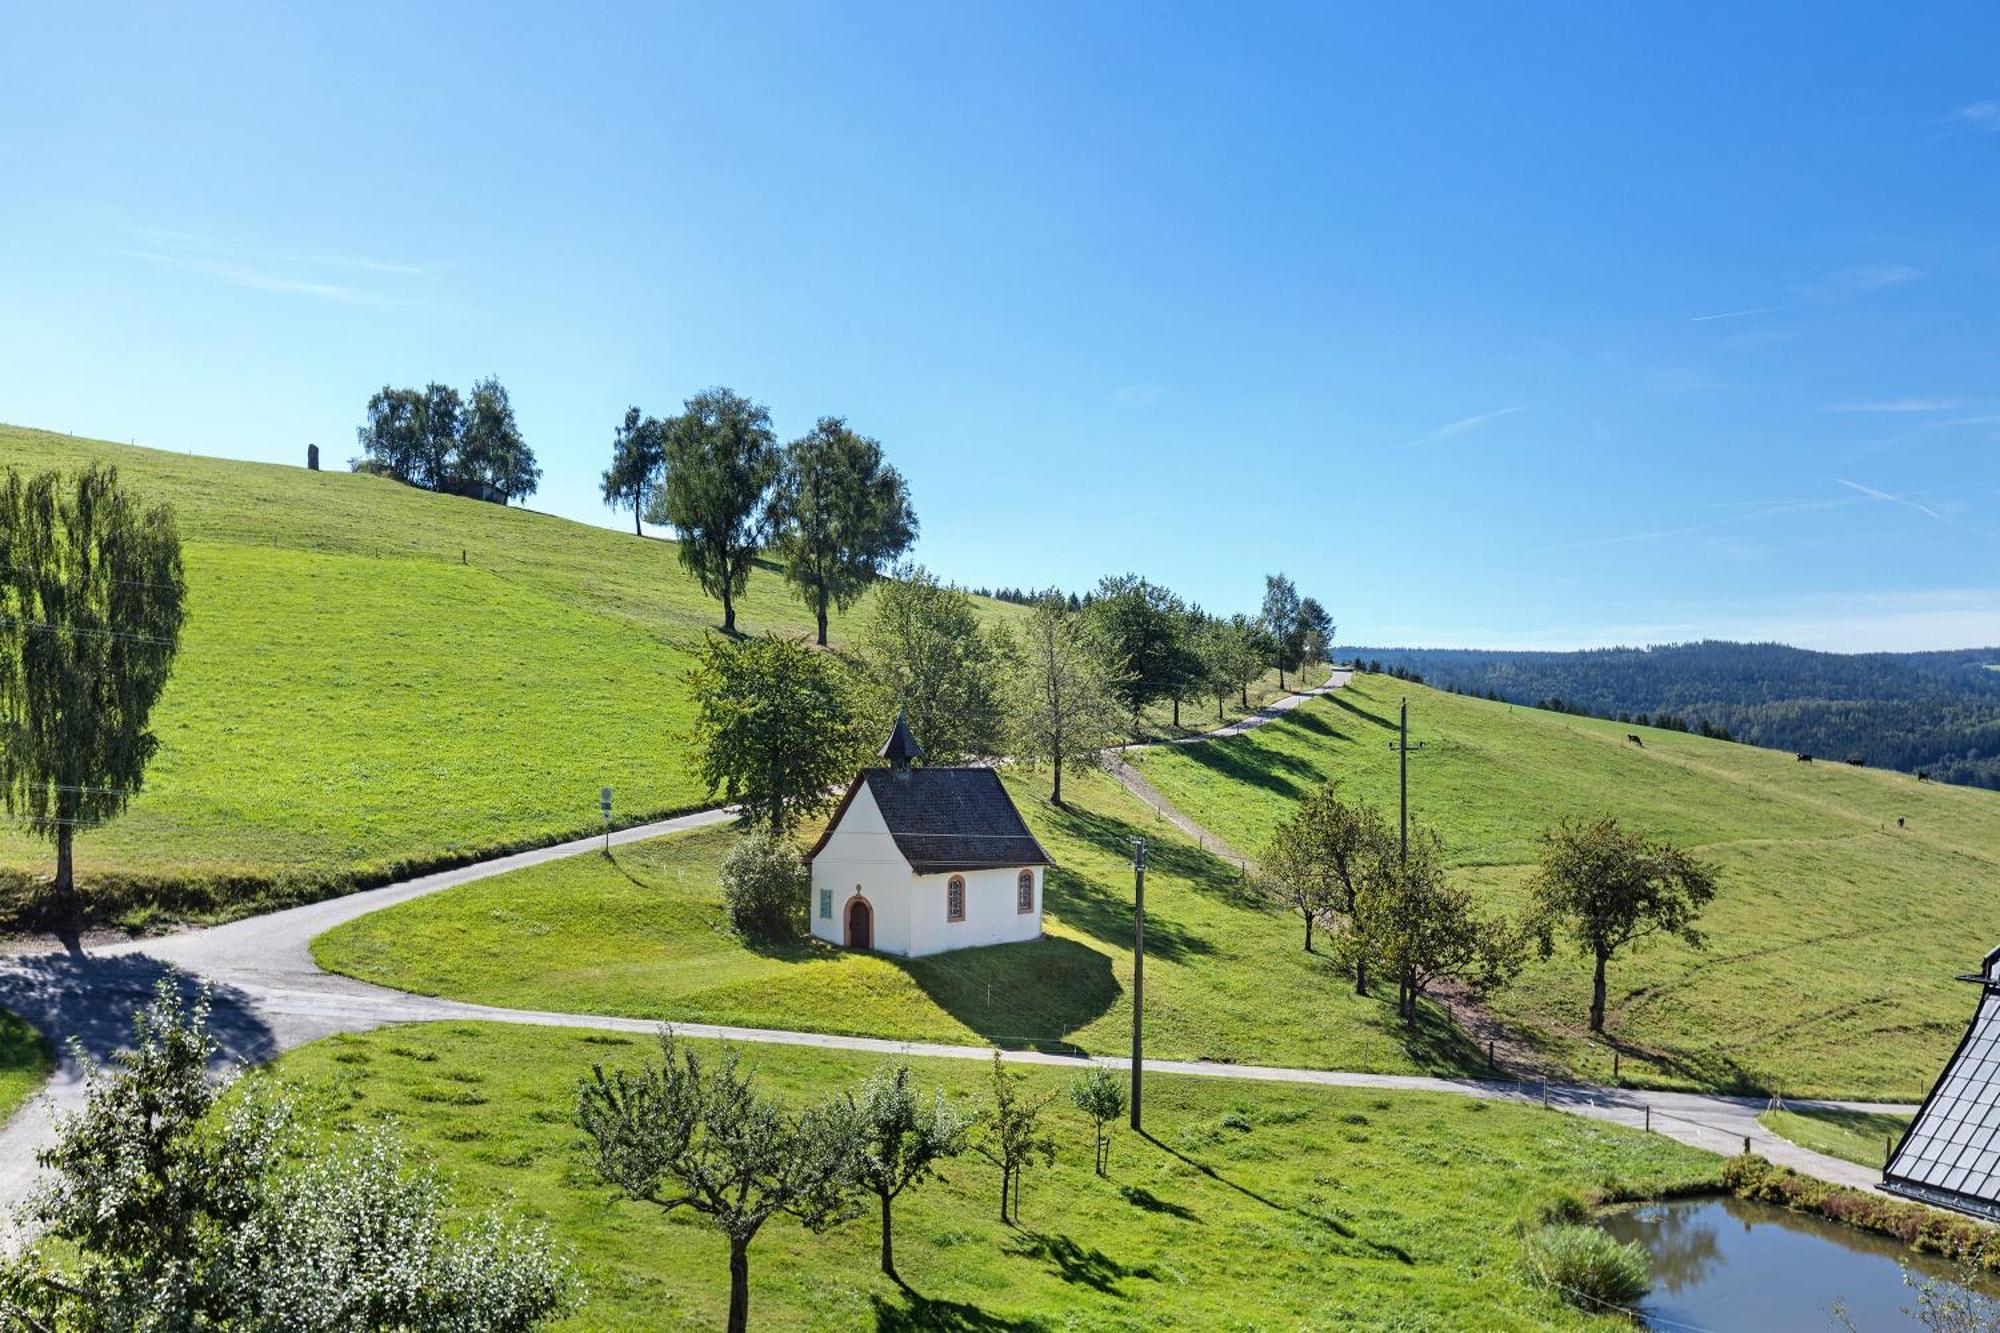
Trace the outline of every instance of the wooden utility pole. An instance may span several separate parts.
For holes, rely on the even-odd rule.
[[[1136,1132],[1141,1131],[1143,969],[1144,947],[1144,888],[1146,840],[1141,837],[1133,840],[1135,847],[1134,867],[1135,881],[1135,942],[1133,966],[1132,1042],[1130,1104],[1130,1128]]]

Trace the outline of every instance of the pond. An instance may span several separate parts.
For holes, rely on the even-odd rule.
[[[1909,1262],[1913,1277],[1952,1276],[1952,1268],[1928,1256],[1918,1256],[1891,1239],[1769,1205],[1726,1196],[1643,1205],[1607,1215],[1602,1224],[1617,1240],[1637,1242],[1652,1255],[1653,1291],[1639,1307],[1650,1326],[1668,1333],[1692,1329],[1715,1333],[1820,1333],[1840,1327],[1832,1312],[1837,1300],[1860,1333],[1922,1328],[1904,1309],[1915,1305],[1915,1292],[1904,1284],[1898,1260]]]

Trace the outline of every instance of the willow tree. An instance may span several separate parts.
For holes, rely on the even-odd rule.
[[[115,468],[93,467],[69,476],[52,470],[26,479],[10,468],[0,489],[0,796],[8,813],[56,847],[53,905],[58,921],[72,925],[76,916],[73,848],[77,830],[102,825],[125,811],[160,744],[147,723],[168,680],[186,613],[180,543],[172,511],[164,505],[147,506],[120,485]]]

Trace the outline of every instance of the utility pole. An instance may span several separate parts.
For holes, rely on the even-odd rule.
[[[1420,750],[1424,748],[1421,742],[1413,746],[1408,742],[1408,711],[1407,698],[1403,698],[1400,705],[1398,739],[1390,743],[1390,748],[1399,754],[1399,859],[1407,860],[1408,797],[1407,793],[1408,755],[1413,750]]]
[[[1136,1132],[1141,1131],[1143,968],[1144,948],[1144,888],[1146,840],[1141,837],[1133,840],[1135,847],[1134,867],[1135,881],[1135,940],[1133,974],[1132,1042],[1130,1105],[1130,1128]]]

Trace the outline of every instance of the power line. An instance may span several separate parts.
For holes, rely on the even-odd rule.
[[[7,624],[15,627],[57,634],[63,633],[125,639],[165,646],[175,646],[179,640],[157,636],[145,635],[132,632],[88,627],[59,625],[44,621],[29,621],[10,616],[0,617]]]

